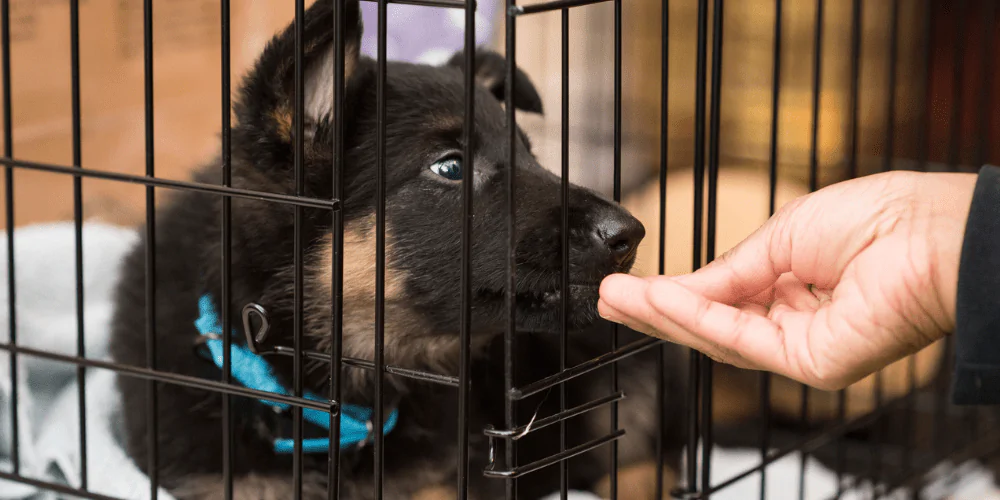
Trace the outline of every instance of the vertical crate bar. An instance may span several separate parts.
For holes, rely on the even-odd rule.
[[[77,330],[76,347],[77,357],[85,358],[84,294],[82,196],[82,177],[73,176],[73,198],[75,253],[76,323]],[[70,7],[71,79],[73,164],[75,168],[82,168],[81,123],[79,17],[79,0],[70,0]],[[86,371],[82,365],[76,365],[78,408],[81,489],[87,490],[88,485],[87,433],[86,424]]]
[[[568,191],[570,170],[569,169],[569,8],[563,8],[561,12],[561,156],[561,224],[560,228],[561,272],[560,296],[561,302],[560,357],[560,372],[567,368],[569,292],[569,210]],[[568,500],[568,460],[562,460],[560,464],[560,500]],[[560,421],[559,426],[560,452],[566,451],[566,421]],[[564,383],[559,385],[560,411],[566,410],[566,389]]]
[[[723,52],[724,0],[715,0],[713,10],[713,32],[709,132],[707,231],[706,238],[706,262],[714,261],[716,254],[717,204],[719,164],[721,107],[721,85],[723,66]],[[701,439],[702,449],[701,490],[704,499],[709,499],[711,484],[711,454],[713,445],[712,390],[712,379],[713,361],[706,357],[702,361],[702,430]]]
[[[707,22],[708,0],[699,0],[697,19],[697,41],[694,127],[694,186],[692,271],[700,269],[702,260],[702,241],[704,225],[705,129],[705,118],[707,66]],[[698,491],[698,481],[697,452],[699,440],[699,418],[700,366],[705,357],[698,352],[692,349],[690,353],[689,381],[688,385],[689,397],[689,412],[687,454],[687,489],[690,494]]]
[[[145,194],[146,226],[145,268],[146,344],[147,367],[152,370],[156,369],[157,346],[156,331],[156,270],[155,247],[156,243],[155,222],[155,188],[147,185]],[[153,58],[153,0],[144,0],[144,110],[146,158],[145,173],[148,178],[155,178],[154,149]],[[150,497],[156,500],[158,493],[158,386],[156,381],[151,379],[147,383],[147,437],[148,441],[147,464],[147,474],[150,480]]]
[[[305,187],[304,180],[304,66],[303,47],[304,0],[296,0],[294,22],[294,105],[293,119],[294,173],[295,195],[300,196],[304,195]],[[301,397],[303,393],[302,370],[303,302],[304,298],[303,283],[303,206],[295,205],[294,210],[293,263],[294,271],[293,352],[293,393],[295,397]],[[303,459],[303,414],[302,407],[293,404],[292,409],[293,459],[292,464],[294,500],[302,499],[303,477],[302,479]]]
[[[221,101],[222,179],[224,187],[232,187],[231,174],[231,87],[230,0],[220,0],[221,62],[220,68],[221,86]],[[225,384],[231,383],[231,296],[231,205],[231,198],[225,195],[222,199],[222,232],[221,237],[222,265],[221,302],[223,353],[223,368],[222,379]],[[233,500],[233,438],[231,398],[229,394],[222,394],[222,431],[224,435],[223,450],[223,492],[225,500]]]
[[[15,276],[14,229],[15,225],[14,198],[14,169],[8,164],[5,168],[5,219],[8,236],[7,241],[7,273],[9,329],[9,345],[17,346],[16,283]],[[10,32],[10,0],[1,0],[0,7],[2,11],[2,47],[4,122],[4,157],[9,160],[13,160],[12,99],[11,79]],[[17,476],[20,472],[20,447],[18,371],[17,351],[9,351],[10,361],[10,376],[12,391],[10,406],[12,418],[11,425],[11,448],[12,472]]]
[[[381,500],[383,496],[384,468],[384,369],[385,319],[384,315],[385,251],[385,241],[386,125],[387,115],[386,111],[387,41],[387,0],[377,0],[377,64],[376,87],[377,96],[376,173],[376,276],[375,287],[375,349],[374,353],[375,373],[375,401],[373,430],[374,434],[374,476],[375,500]]]
[[[659,191],[658,275],[665,275],[666,233],[666,202],[668,159],[669,65],[669,9],[670,5],[669,0],[661,0],[661,91]],[[656,445],[655,449],[657,469],[655,489],[655,498],[659,499],[664,498],[666,487],[664,479],[665,455],[664,443],[666,422],[667,403],[666,384],[666,361],[669,345],[665,343],[657,351],[657,371],[658,375],[656,393],[657,422]]]
[[[783,4],[782,0],[775,0],[775,15],[772,51],[773,66],[772,71],[772,94],[769,169],[769,193],[768,210],[769,216],[775,215],[776,207],[776,197],[778,174],[779,130],[781,75],[782,34]],[[771,408],[770,402],[771,374],[765,371],[759,373],[761,422],[760,453],[762,463],[766,460],[770,441],[770,430]],[[760,500],[766,500],[767,472],[767,465],[761,467],[760,476]]]
[[[516,116],[514,105],[516,56],[516,0],[505,0],[507,17],[505,29],[506,61],[506,84],[505,105],[508,140],[508,164],[506,180],[507,200],[507,270],[506,305],[508,313],[508,323],[504,335],[505,428],[512,429],[516,426],[516,403],[511,394],[517,381],[515,376],[516,346],[516,192],[517,131]],[[516,465],[516,440],[505,439],[505,468],[511,471]],[[505,479],[505,500],[517,500],[517,480],[513,478]]]
[[[329,448],[328,455],[328,500],[338,500],[340,495],[340,440],[341,430],[338,405],[341,399],[342,335],[343,303],[343,259],[344,227],[343,212],[342,208],[332,212],[332,277],[331,360],[328,374],[330,382],[329,398],[330,402],[330,442],[338,444]],[[345,41],[344,2],[340,0],[330,0],[333,4],[334,39],[333,140],[332,189],[333,199],[344,200],[343,173],[345,168],[344,153],[344,119],[345,63]]]
[[[621,178],[622,174],[621,146],[622,124],[622,97],[621,93],[622,79],[622,0],[614,0],[614,72],[613,95],[614,114],[613,121],[613,155],[613,195],[615,203],[620,203],[622,198]],[[610,443],[610,459],[611,463],[610,486],[610,500],[618,500],[618,494],[619,442],[615,440]],[[610,405],[611,420],[610,426],[612,434],[619,429],[619,406],[617,400]],[[617,363],[612,363],[611,368],[611,374],[610,389],[612,394],[618,392],[619,382],[619,371]],[[612,325],[611,352],[617,351],[619,343],[619,335],[620,325],[616,323]]]
[[[468,499],[469,473],[469,419],[472,311],[472,243],[474,210],[475,144],[475,72],[476,65],[475,28],[476,0],[466,0],[465,7],[464,55],[465,59],[464,85],[465,89],[465,112],[463,132],[462,223],[461,314],[459,383],[459,408],[458,437],[459,452],[458,475],[458,499],[463,500]]]

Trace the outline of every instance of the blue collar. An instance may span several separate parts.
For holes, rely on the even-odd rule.
[[[231,374],[239,383],[248,388],[287,396],[291,395],[272,373],[271,367],[263,357],[252,352],[246,347],[232,342],[230,352]],[[342,404],[340,408],[340,423],[341,429],[340,448],[364,445],[371,437],[373,409],[356,405]],[[205,343],[216,366],[221,369],[223,365],[223,341],[218,337],[222,329],[210,295],[206,294],[199,299],[199,317],[194,324],[201,335],[205,337]],[[303,412],[304,420],[329,432],[330,415],[326,412],[304,407]],[[329,448],[329,438],[302,439],[302,448],[305,453],[316,453],[327,452]],[[281,454],[292,453],[294,449],[294,440],[277,438],[274,443],[274,452]],[[394,409],[389,415],[383,427],[384,433],[389,433],[396,425],[398,418],[398,409]],[[290,408],[287,404],[261,399],[260,402],[279,411],[286,411]],[[313,401],[324,402],[329,401],[307,391],[303,396]]]

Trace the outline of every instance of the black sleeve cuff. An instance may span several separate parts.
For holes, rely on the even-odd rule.
[[[1000,404],[1000,167],[986,166],[981,170],[976,184],[966,228],[960,262],[957,294],[955,340],[955,367],[952,398],[955,405],[989,405]]]

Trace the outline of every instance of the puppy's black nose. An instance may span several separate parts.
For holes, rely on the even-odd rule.
[[[616,265],[620,266],[635,256],[638,245],[645,236],[645,228],[640,222],[621,208],[615,207],[601,215],[597,228],[597,235],[610,252]]]

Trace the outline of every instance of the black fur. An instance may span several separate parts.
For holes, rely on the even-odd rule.
[[[517,384],[526,383],[558,370],[560,317],[560,183],[537,163],[523,133],[519,133],[517,165],[508,165],[505,114],[498,99],[504,96],[505,61],[495,53],[478,51],[475,121],[476,181],[473,252],[474,334],[471,419],[472,493],[475,499],[498,498],[504,483],[483,478],[487,447],[482,428],[504,425],[502,334],[506,327],[507,171],[516,170],[518,331]],[[387,278],[395,283],[387,295],[386,360],[411,368],[453,370],[457,363],[460,295],[461,184],[435,175],[428,167],[445,156],[461,154],[464,99],[461,57],[442,67],[389,63],[387,83],[386,168]],[[216,381],[222,376],[214,365],[195,354],[197,303],[202,293],[221,297],[221,199],[213,195],[184,192],[162,204],[156,215],[155,311],[156,369]],[[234,187],[295,195],[292,115],[294,38],[291,27],[270,43],[241,89],[232,139],[232,175]],[[605,275],[630,268],[642,226],[617,205],[575,185],[570,189],[571,365],[607,351],[609,326],[596,319],[597,286]],[[400,408],[399,427],[385,437],[385,498],[408,498],[425,487],[454,485],[457,462],[457,390],[386,376],[386,402]],[[292,346],[293,318],[294,207],[271,202],[232,199],[232,325],[239,325],[238,311],[246,302],[258,302],[270,311],[272,323],[271,343]],[[221,396],[213,391],[158,383],[158,470],[161,483],[182,498],[221,498],[222,449]],[[374,239],[370,220],[376,209],[376,63],[357,55],[362,26],[357,1],[347,1],[347,83],[345,103],[344,221],[356,239]],[[242,498],[287,498],[292,458],[271,452],[273,414],[251,399],[233,397],[234,460],[232,467],[237,484],[251,477],[270,485]],[[304,300],[304,349],[329,351],[331,316],[328,275],[332,218],[329,211],[303,208]],[[145,240],[128,256],[117,298],[112,347],[115,362],[147,366]],[[631,397],[623,404],[623,424],[634,422],[621,448],[624,465],[653,460],[655,419],[653,351],[647,351],[622,368],[621,385]],[[345,256],[345,266],[354,270],[345,279],[345,350],[371,351],[375,334],[369,316],[374,268],[363,244]],[[305,197],[332,198],[332,127],[326,98],[307,102],[304,145]],[[333,91],[321,70],[333,40],[331,3],[320,1],[307,11],[304,30],[307,96]],[[139,466],[147,472],[147,381],[121,376],[126,447]],[[342,494],[349,499],[372,498],[372,448],[343,451]],[[570,486],[587,489],[609,472],[606,448],[572,460]],[[557,425],[520,440],[518,461],[522,464],[558,452]],[[606,370],[567,384],[568,405],[581,404],[611,392]],[[568,421],[570,447],[608,433],[606,409]],[[342,399],[347,403],[372,404],[372,373],[345,367]],[[305,498],[326,498],[326,456],[305,455]],[[521,498],[536,498],[558,489],[558,468],[549,467],[520,480]],[[540,98],[525,75],[517,72],[515,104],[525,111],[542,112]],[[304,374],[306,388],[326,395],[327,366],[308,363]],[[682,426],[671,421],[664,439],[674,465]],[[217,162],[195,174],[198,182],[219,184],[222,170]],[[292,368],[289,358],[273,358],[276,373],[290,387]],[[519,404],[519,423],[526,423],[541,399],[535,397]],[[555,392],[544,402],[541,417],[558,411]],[[668,365],[681,371],[680,357],[669,350]],[[627,332],[621,342],[640,337]]]

